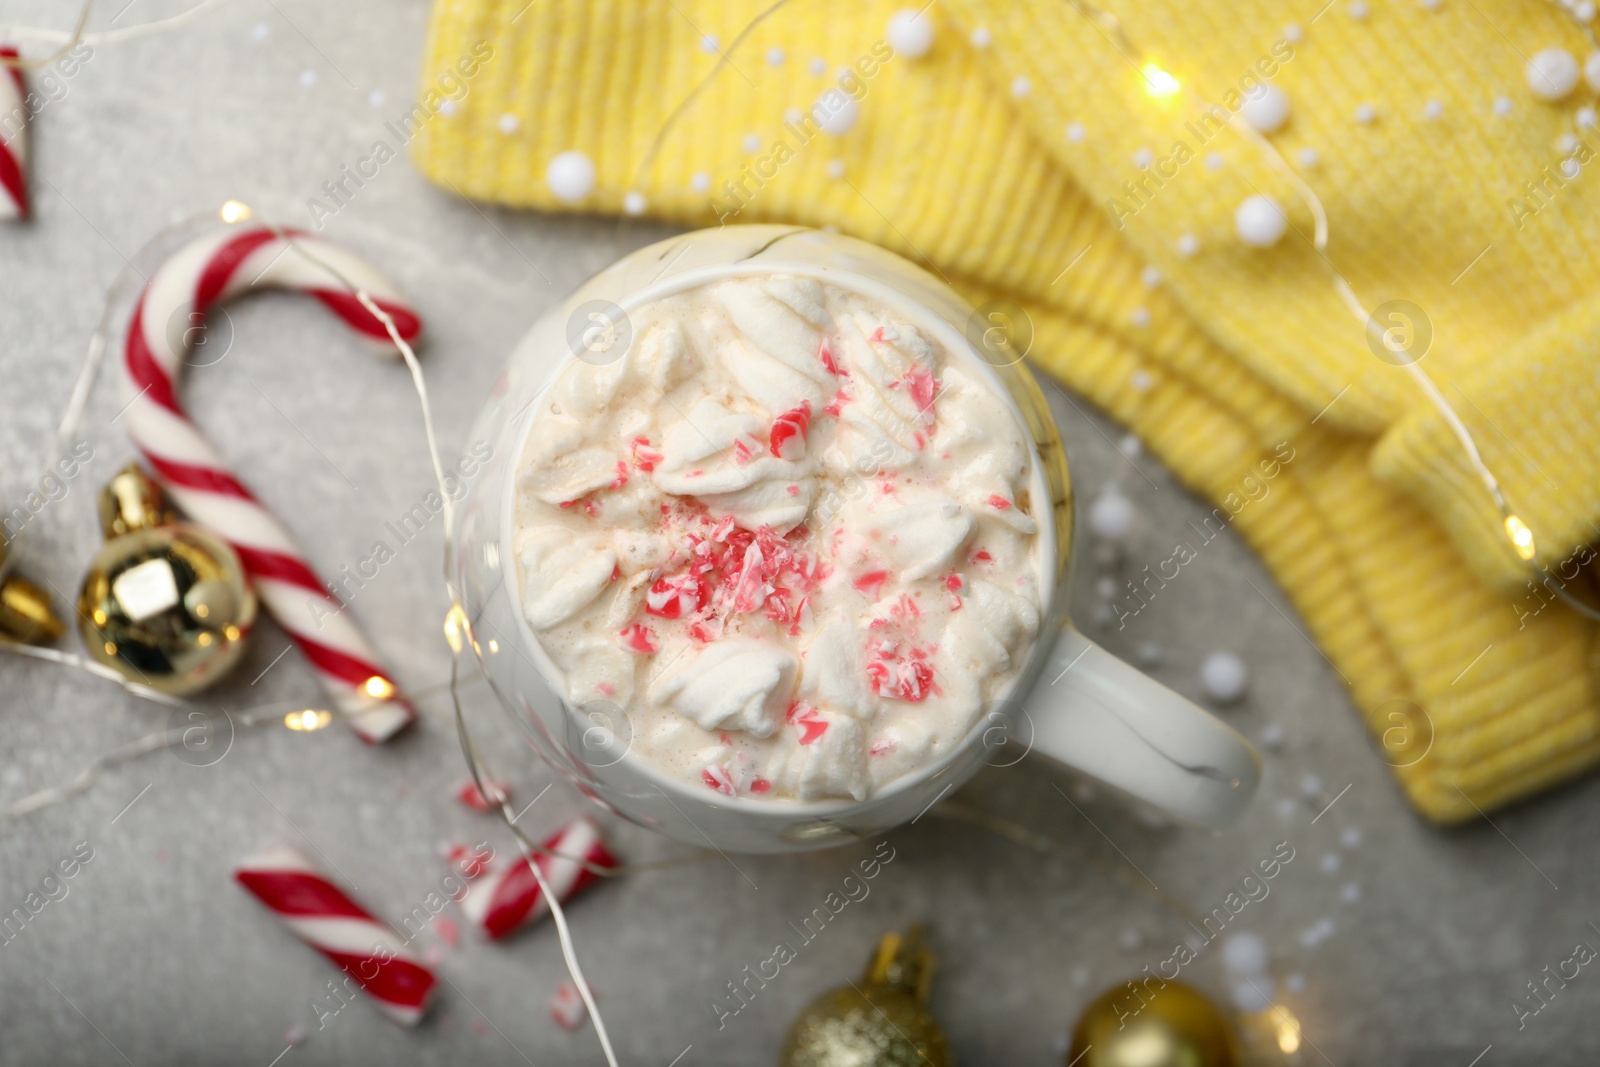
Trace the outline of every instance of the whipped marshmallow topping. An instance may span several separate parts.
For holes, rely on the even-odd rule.
[[[860,293],[800,276],[767,274],[714,282],[631,311],[633,341],[611,363],[569,362],[539,400],[517,472],[515,544],[524,616],[562,676],[573,705],[625,712],[631,756],[696,785],[740,798],[860,799],[952,752],[1015,679],[1039,632],[1042,594],[1037,522],[1049,520],[1021,422],[973,353],[948,351],[912,321]]]

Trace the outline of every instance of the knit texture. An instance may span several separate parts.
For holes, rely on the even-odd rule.
[[[689,225],[777,221],[833,226],[922,263],[976,302],[1004,297],[1026,308],[1035,332],[1030,359],[1135,431],[1192,489],[1217,503],[1272,570],[1356,703],[1410,798],[1429,819],[1458,821],[1565,779],[1600,759],[1600,710],[1593,670],[1596,627],[1533,586],[1464,450],[1404,370],[1378,358],[1334,287],[1341,276],[1368,307],[1408,300],[1433,336],[1423,363],[1466,425],[1552,570],[1572,575],[1571,554],[1600,534],[1600,300],[1594,296],[1600,233],[1600,187],[1586,165],[1600,141],[1574,117],[1595,95],[1584,86],[1561,104],[1542,102],[1526,86],[1525,58],[1554,45],[1586,58],[1586,36],[1554,4],[1373,2],[1364,18],[1340,0],[1298,28],[1277,0],[1111,2],[1122,33],[1063,2],[940,1],[927,10],[938,31],[925,57],[898,56],[884,43],[897,0],[791,0],[739,35],[767,5],[733,0],[437,0],[426,51],[415,163],[443,188],[475,200],[555,211],[636,211]],[[1293,106],[1288,124],[1269,137],[1289,166],[1219,119],[1263,81],[1283,89]],[[1290,230],[1273,248],[1251,248],[1234,235],[1234,209],[1253,194],[1269,195],[1286,210]],[[575,204],[556,199],[544,178],[551,159],[572,149],[594,161],[597,187]],[[858,100],[859,118],[843,133],[820,132],[805,113],[840,85]],[[1328,255],[1311,246],[1314,222],[1293,181],[1312,186],[1328,211]],[[1238,506],[1283,443],[1293,450],[1261,500]],[[1563,134],[1582,136],[1577,177],[1563,176]],[[1175,75],[1183,90],[1156,96],[1148,64]],[[466,77],[461,59],[493,49]]]

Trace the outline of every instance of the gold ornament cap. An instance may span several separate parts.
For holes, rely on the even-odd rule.
[[[108,540],[141,530],[173,525],[179,521],[160,486],[136,463],[131,462],[107,483],[98,498],[99,510],[103,535]]]
[[[824,994],[809,1005],[791,1028],[779,1059],[784,1067],[949,1067],[951,1058],[946,1038],[925,1005],[932,983],[936,960],[924,943],[924,928],[916,924],[903,934],[890,932],[882,938],[861,981]]]
[[[33,584],[13,575],[0,582],[0,635],[26,644],[46,644],[56,641],[64,633],[64,624],[53,611],[48,594]]]

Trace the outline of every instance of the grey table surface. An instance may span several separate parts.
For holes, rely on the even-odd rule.
[[[888,835],[896,860],[742,1012],[719,1028],[711,1004],[840,881],[870,845],[802,856],[718,859],[608,883],[572,907],[573,932],[624,1064],[772,1063],[787,1023],[810,997],[857,974],[876,936],[915,917],[930,921],[943,965],[933,1002],[961,1063],[1057,1064],[1076,1013],[1098,991],[1168,957],[1186,927],[1143,888],[1145,881],[1204,914],[1282,841],[1297,857],[1233,925],[1267,939],[1275,995],[1304,1021],[1303,1063],[1577,1063],[1595,1059],[1600,982],[1581,973],[1520,1029],[1513,1002],[1582,940],[1600,946],[1597,858],[1583,830],[1600,813],[1600,784],[1590,777],[1478,824],[1443,833],[1417,819],[1371,747],[1337,678],[1257,560],[1231,533],[1206,549],[1148,612],[1099,638],[1118,654],[1153,641],[1165,655],[1156,675],[1191,696],[1204,653],[1230,647],[1252,665],[1250,695],[1225,716],[1254,738],[1278,732],[1258,802],[1236,829],[1217,837],[1155,824],[1034,759],[979,775],[959,799],[1061,842],[1063,855],[1042,855],[936,813]],[[494,821],[451,799],[465,772],[442,698],[430,696],[421,728],[395,744],[368,750],[342,730],[241,732],[224,759],[201,769],[159,752],[107,771],[87,794],[0,826],[0,913],[19,905],[80,841],[94,857],[0,952],[0,1063],[601,1063],[593,1033],[558,1030],[544,1007],[566,972],[547,923],[499,945],[437,943],[444,981],[429,1020],[408,1033],[359,1002],[319,1024],[313,1004],[333,972],[229,881],[231,863],[263,842],[292,841],[326,856],[384,918],[407,914],[442,878],[441,841],[510,842]],[[34,123],[36,220],[0,231],[0,499],[16,500],[29,486],[108,286],[145,242],[170,223],[234,196],[303,224],[306,198],[367,148],[410,96],[424,31],[426,4],[236,0],[169,35],[101,45]],[[357,559],[430,485],[415,402],[401,370],[360,350],[334,320],[287,295],[236,303],[227,358],[190,374],[185,395],[248,482],[295,529],[325,573]],[[389,165],[327,229],[379,262],[420,306],[430,327],[424,358],[445,445],[457,448],[506,353],[537,314],[615,256],[611,222],[483,210],[439,192],[402,161]],[[78,672],[0,656],[0,801],[71,777],[94,755],[164,725],[166,713]],[[1082,497],[1115,481],[1139,508],[1128,559],[1155,560],[1205,508],[1149,456],[1123,454],[1118,428],[1052,389]],[[411,688],[438,685],[447,675],[437,526],[401,552],[352,604],[361,623]],[[83,428],[96,459],[33,524],[23,570],[70,593],[97,542],[93,492],[130,455],[107,381],[100,382]],[[317,696],[315,681],[279,631],[264,626],[239,671],[211,695],[225,709]],[[539,765],[504,744],[501,763],[518,796],[533,799],[549,780]],[[68,26],[74,2],[0,6],[0,22]],[[670,857],[682,847],[621,825],[617,845],[633,861]],[[580,799],[557,786],[525,816],[539,830],[579,812]],[[1212,948],[1184,973],[1221,999],[1234,984]],[[177,12],[190,0],[142,0],[117,17],[119,26]],[[1093,580],[1074,589],[1075,614],[1091,616]],[[480,691],[472,699],[485,731],[495,729]],[[626,238],[634,246],[666,233],[642,228]]]

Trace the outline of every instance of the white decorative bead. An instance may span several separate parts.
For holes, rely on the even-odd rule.
[[[1132,502],[1113,485],[1109,485],[1091,503],[1088,517],[1091,530],[1098,536],[1108,541],[1121,541],[1127,536],[1133,524],[1134,512]]]
[[[835,159],[829,161],[826,165],[825,172],[830,179],[838,180],[843,178],[846,172],[845,163],[841,160]]]
[[[1178,255],[1186,258],[1194,255],[1199,249],[1198,239],[1192,234],[1182,234],[1175,243],[1175,249]]]
[[[913,8],[905,8],[894,13],[888,23],[887,32],[888,42],[896,53],[910,59],[919,59],[930,51],[934,41],[934,27],[932,18],[924,11]]]
[[[1151,318],[1150,312],[1146,308],[1140,307],[1134,309],[1130,316],[1130,321],[1133,326],[1137,328],[1142,328],[1146,327],[1150,324]]]
[[[1513,101],[1508,97],[1502,96],[1496,98],[1493,103],[1493,108],[1494,114],[1500,117],[1506,117],[1510,116],[1513,110]]]
[[[1585,61],[1583,69],[1584,78],[1591,88],[1600,93],[1600,51],[1590,53]]]
[[[1244,199],[1235,212],[1235,228],[1240,239],[1246,244],[1258,247],[1268,247],[1277,243],[1287,230],[1287,220],[1282,208],[1269,196],[1257,194]]]
[[[1595,19],[1597,12],[1596,4],[1588,0],[1584,0],[1574,6],[1572,10],[1573,14],[1580,22],[1587,23],[1591,22]]]
[[[971,31],[970,40],[973,46],[981,49],[989,47],[992,42],[992,34],[985,26],[980,26]]]
[[[1559,101],[1570,95],[1577,85],[1580,75],[1580,69],[1577,59],[1563,48],[1551,47],[1537,52],[1528,63],[1525,72],[1527,83],[1533,94],[1547,101]]]
[[[766,60],[769,65],[774,67],[781,66],[784,62],[786,58],[786,52],[780,47],[772,47],[766,54]]]
[[[720,40],[714,35],[709,34],[702,37],[699,44],[702,51],[709,54],[717,54],[720,50]]]
[[[1032,86],[1030,79],[1024,76],[1019,76],[1013,79],[1011,86],[1011,92],[1014,97],[1020,98],[1025,97],[1031,94]]]
[[[1161,284],[1163,278],[1160,270],[1153,266],[1147,266],[1141,270],[1140,278],[1142,283],[1148,288],[1153,288]]]
[[[1569,158],[1564,160],[1560,163],[1559,168],[1563,175],[1570,180],[1577,177],[1581,169],[1580,165],[1575,158]]]
[[[1442,102],[1438,100],[1428,100],[1425,105],[1423,111],[1425,118],[1432,120],[1436,120],[1442,117],[1444,109]]]
[[[497,127],[502,133],[509,134],[515,133],[520,128],[520,121],[516,115],[511,113],[506,113],[501,115],[497,121]]]
[[[827,61],[821,57],[814,57],[808,64],[808,68],[812,74],[819,76],[826,74],[828,67]]]
[[[1354,117],[1356,122],[1363,124],[1369,124],[1376,120],[1377,114],[1375,106],[1370,103],[1362,103],[1355,108]]]
[[[1574,120],[1577,127],[1581,129],[1588,129],[1596,127],[1600,122],[1600,116],[1593,107],[1582,107],[1575,112]]]
[[[1155,642],[1146,641],[1139,644],[1134,652],[1137,663],[1142,667],[1149,668],[1160,666],[1164,659],[1161,647]]]
[[[1297,43],[1301,41],[1304,35],[1301,27],[1297,24],[1291,23],[1286,26],[1283,31],[1283,36],[1284,40],[1290,43]]]
[[[1315,148],[1309,147],[1304,147],[1299,154],[1299,159],[1302,165],[1308,167],[1316,166],[1320,159],[1319,154]]]
[[[762,143],[758,134],[749,134],[743,139],[742,146],[745,152],[752,154],[759,151]]]
[[[1086,130],[1082,123],[1078,122],[1072,122],[1067,125],[1065,129],[1065,136],[1068,141],[1072,143],[1080,143],[1086,138]]]
[[[1421,6],[1426,10],[1432,11],[1437,10],[1442,6],[1442,0],[1421,0]]]
[[[559,200],[569,203],[581,201],[593,192],[596,181],[596,168],[591,158],[581,151],[569,150],[556,155],[547,166],[546,180],[551,193]]]
[[[709,190],[711,186],[711,177],[708,173],[702,172],[697,172],[691,178],[691,187],[698,192],[705,192]]]
[[[1579,139],[1571,133],[1567,133],[1558,138],[1557,145],[1558,151],[1565,155],[1569,155],[1577,150],[1579,143]]]
[[[1118,450],[1127,458],[1136,458],[1143,454],[1143,444],[1140,438],[1135,433],[1128,433],[1121,436],[1117,443]]]
[[[1349,15],[1353,18],[1359,20],[1365,19],[1369,13],[1369,9],[1365,0],[1354,0],[1349,4],[1348,11]]]
[[[844,96],[842,92],[838,95],[843,99],[835,99],[831,93],[828,98],[833,104],[832,111],[829,104],[821,102],[813,109],[813,116],[817,118],[820,128],[825,132],[833,136],[842,136],[850,131],[859,119],[860,107],[854,97]]]
[[[1253,977],[1267,973],[1268,951],[1265,940],[1259,935],[1248,932],[1239,932],[1226,937],[1221,948],[1221,959],[1224,966],[1235,975]]]
[[[1153,163],[1154,159],[1153,152],[1148,148],[1142,147],[1133,154],[1132,159],[1135,165],[1142,169],[1148,168]]]
[[[1200,684],[1202,692],[1207,698],[1220,703],[1233,703],[1244,695],[1248,682],[1248,672],[1244,661],[1236,654],[1224,651],[1216,651],[1207,654],[1200,665]]]
[[[632,216],[642,215],[647,207],[646,197],[639,191],[630,191],[625,196],[623,202],[623,209],[626,214]]]
[[[1260,133],[1269,134],[1278,130],[1287,122],[1290,112],[1290,104],[1288,96],[1280,87],[1264,84],[1255,92],[1246,96],[1241,104],[1240,113],[1246,122]]]
[[[1219,152],[1212,152],[1207,154],[1205,161],[1205,165],[1209,170],[1216,171],[1222,169],[1225,164],[1225,157]]]
[[[1139,370],[1133,373],[1130,378],[1130,385],[1137,392],[1141,393],[1146,392],[1153,387],[1153,379],[1147,371]]]

